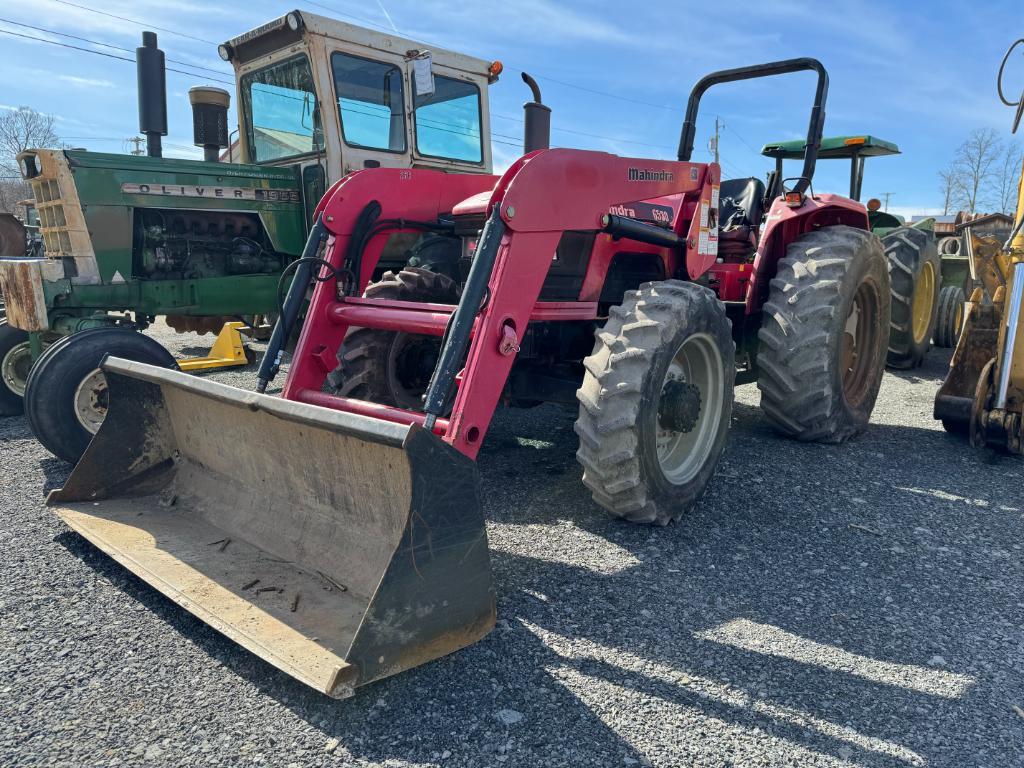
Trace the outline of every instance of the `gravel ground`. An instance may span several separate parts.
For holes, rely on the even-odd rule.
[[[635,527],[610,520],[588,499],[579,481],[571,414],[550,407],[499,413],[479,461],[498,597],[499,627],[473,648],[366,688],[345,702],[323,698],[237,647],[106,558],[54,518],[42,505],[45,491],[60,486],[70,470],[34,443],[22,418],[0,420],[2,539],[0,546],[0,765],[112,765],[665,766],[1008,766],[1024,764],[1024,573],[1021,544],[1024,461],[973,451],[943,433],[930,416],[932,399],[949,357],[936,349],[922,370],[887,376],[869,433],[845,447],[799,444],[776,437],[758,410],[755,387],[739,388],[731,441],[709,492],[693,515],[666,530]],[[230,383],[252,386],[253,368],[215,375]],[[164,335],[176,350],[200,351],[197,337]]]

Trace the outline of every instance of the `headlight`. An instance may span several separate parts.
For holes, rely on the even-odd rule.
[[[222,60],[226,61],[230,61],[232,56],[233,51],[229,45],[225,44],[220,44],[217,49],[219,55]]]
[[[296,12],[291,12],[286,15],[286,22],[289,28],[293,31],[299,31],[302,25],[302,21],[300,15]]]

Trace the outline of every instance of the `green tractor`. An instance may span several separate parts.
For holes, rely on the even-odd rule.
[[[190,90],[195,144],[204,150],[204,161],[162,158],[160,137],[167,134],[164,57],[153,33],[145,32],[138,53],[140,130],[147,135],[148,156],[92,153],[84,150],[30,150],[19,155],[20,170],[32,189],[44,249],[36,259],[18,251],[0,255],[0,290],[6,301],[6,319],[0,321],[0,415],[26,414],[34,434],[54,455],[75,462],[106,415],[107,388],[98,362],[107,354],[170,367],[179,362],[155,340],[139,332],[161,317],[177,331],[219,332],[228,323],[237,329],[276,312],[291,266],[302,253],[315,206],[329,186],[354,170],[384,166],[486,174],[491,172],[488,86],[497,80],[501,65],[296,10],[222,44],[217,50],[235,69],[239,131],[227,154],[241,163],[219,162],[229,144],[227,91],[204,86]],[[193,370],[213,358],[202,358],[180,367]],[[404,245],[414,248],[418,232]]]
[[[902,218],[881,210],[879,200],[872,199],[867,204],[870,228],[882,241],[889,264],[892,304],[887,367],[899,369],[913,368],[922,365],[933,337],[940,337],[943,331],[936,325],[950,313],[939,312],[943,302],[949,298],[946,292],[941,292],[942,269],[933,231],[934,220],[928,219],[907,226]],[[897,144],[868,135],[823,138],[818,159],[850,159],[850,198],[860,200],[866,158],[900,154]],[[761,154],[775,159],[777,172],[781,179],[783,160],[804,158],[804,141],[798,140],[764,145]]]

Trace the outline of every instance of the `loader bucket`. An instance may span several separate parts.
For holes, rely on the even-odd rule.
[[[50,493],[47,503],[69,526],[135,574],[211,626],[276,667],[321,692],[339,698],[351,695],[356,687],[399,672],[467,646],[487,634],[495,623],[495,598],[475,464],[428,431],[248,392],[178,372],[110,357],[103,364],[109,388],[109,408],[105,421],[63,488]]]

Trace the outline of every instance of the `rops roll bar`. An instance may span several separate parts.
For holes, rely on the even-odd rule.
[[[817,73],[817,85],[809,123],[803,169],[794,191],[803,193],[809,185],[813,175],[823,133],[828,86],[828,75],[821,62],[813,58],[799,58],[719,71],[709,74],[697,82],[690,94],[685,117],[681,132],[678,154],[678,160],[688,162],[692,154],[696,129],[696,122],[701,98],[711,86],[734,81],[774,76],[799,71],[812,71]]]

